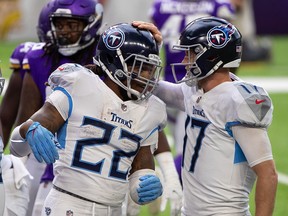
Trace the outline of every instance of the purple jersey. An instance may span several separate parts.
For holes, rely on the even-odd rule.
[[[165,68],[165,80],[172,82],[175,82],[170,65],[172,63],[181,63],[184,57],[184,53],[178,51],[172,50],[173,45],[177,44],[179,37],[181,32],[188,23],[197,18],[205,16],[212,16],[221,17],[230,20],[232,19],[235,13],[234,9],[229,0],[194,0],[196,1],[188,0],[155,0],[150,12],[152,20],[162,33],[165,52],[165,59],[166,63]],[[181,73],[180,77],[184,77],[185,72],[184,67],[182,71],[177,71],[177,73]]]
[[[48,164],[45,169],[44,173],[41,178],[40,183],[45,182],[52,182],[54,178],[53,168],[53,164]]]
[[[26,70],[30,71],[30,73],[41,94],[42,98],[42,104],[44,104],[46,97],[50,90],[50,87],[48,87],[44,84],[48,81],[48,78],[53,71],[59,66],[65,63],[77,63],[82,64],[82,62],[75,62],[71,57],[67,56],[61,56],[59,55],[58,63],[55,63],[55,58],[49,54],[45,54],[44,47],[45,43],[36,43],[30,50],[26,55],[23,61],[23,66]],[[83,65],[86,60],[90,58],[91,60],[91,61],[88,62],[90,63],[94,62],[92,60],[92,56],[87,56],[83,55],[82,57],[83,61]]]
[[[26,42],[18,45],[14,50],[11,56],[10,57],[10,69],[15,70],[19,70],[21,74],[22,79],[23,79],[25,71],[23,68],[23,65],[22,65],[24,57],[26,54],[31,48],[35,43],[36,42]]]

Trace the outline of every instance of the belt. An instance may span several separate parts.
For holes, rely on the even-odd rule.
[[[102,204],[89,199],[83,197],[78,195],[65,190],[54,185],[53,184],[53,188],[58,191],[69,195],[83,200],[86,201],[94,203],[101,205],[104,205]]]

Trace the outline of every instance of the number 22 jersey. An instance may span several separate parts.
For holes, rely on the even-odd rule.
[[[128,190],[128,175],[134,158],[141,146],[151,146],[152,153],[157,146],[158,138],[158,130],[162,130],[166,123],[166,106],[161,100],[154,96],[141,103],[136,103],[132,101],[123,101],[96,75],[82,66],[75,64],[64,64],[49,76],[49,83],[53,91],[46,101],[54,105],[65,121],[65,123],[57,133],[57,138],[59,143],[63,149],[59,151],[60,159],[55,163],[54,168],[55,177],[53,183],[57,186],[65,190],[96,202],[114,206],[121,205]]]

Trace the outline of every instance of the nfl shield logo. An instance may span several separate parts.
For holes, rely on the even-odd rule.
[[[73,211],[69,210],[66,211],[66,216],[73,216]]]
[[[45,207],[45,212],[47,216],[49,216],[51,213],[51,209],[49,207]]]

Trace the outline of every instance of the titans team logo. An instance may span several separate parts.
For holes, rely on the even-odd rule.
[[[223,48],[231,39],[231,35],[235,32],[235,27],[230,24],[226,25],[222,25],[214,27],[208,31],[207,35],[207,39],[209,43],[213,47],[217,49]]]
[[[115,28],[111,28],[107,33],[103,35],[103,40],[106,47],[111,50],[115,50],[120,47],[121,47],[125,40],[125,35],[121,29]]]

